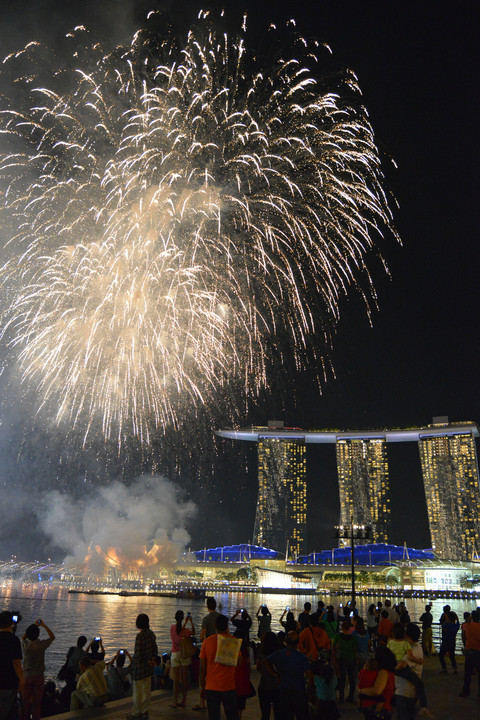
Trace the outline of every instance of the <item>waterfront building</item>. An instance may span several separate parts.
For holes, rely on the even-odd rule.
[[[422,468],[432,547],[438,556],[445,559],[461,560],[478,556],[479,549],[480,515],[480,495],[478,465],[474,436],[475,424],[468,428],[464,422],[461,426],[448,423],[448,418],[434,418],[429,434],[425,436],[420,436],[418,443]]]
[[[353,525],[364,525],[370,527],[370,538],[373,542],[388,543],[388,535],[390,516],[389,484],[387,454],[385,437],[363,439],[355,436],[351,438],[344,437],[337,439],[336,448],[340,506],[340,525],[348,527],[353,521]],[[339,538],[339,546],[347,544],[351,541],[345,538]],[[364,539],[364,543],[369,541]]]
[[[299,438],[285,438],[281,436],[281,426],[272,427],[272,422],[269,428],[256,428],[259,432],[258,447],[258,496],[253,539],[254,544],[263,547],[270,547],[290,555],[298,555],[306,550],[307,513],[306,480],[306,450],[304,442]]]
[[[449,423],[447,418],[435,418],[432,425],[402,429],[374,431],[314,431],[283,427],[283,423],[270,423],[268,428],[255,427],[237,430],[220,430],[215,434],[228,439],[256,442],[259,449],[259,492],[254,537],[257,544],[284,552],[288,541],[290,552],[306,552],[306,481],[305,444],[336,444],[340,507],[339,524],[348,528],[353,518],[353,524],[372,526],[372,539],[378,542],[388,542],[390,517],[389,480],[386,443],[417,442],[419,447],[432,543],[435,552],[443,559],[477,558],[479,553],[480,509],[479,477],[475,441],[479,436],[478,426],[473,422]]]

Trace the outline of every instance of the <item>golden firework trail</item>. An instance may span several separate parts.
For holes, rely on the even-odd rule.
[[[365,262],[386,228],[393,230],[378,152],[354,74],[347,70],[330,91],[319,70],[323,47],[291,33],[290,42],[265,65],[247,50],[246,27],[233,39],[217,29],[204,12],[182,46],[174,37],[160,38],[147,29],[136,33],[131,44],[105,54],[99,45],[88,44],[84,27],[70,34],[71,58],[51,76],[44,68],[53,67],[58,58],[36,42],[3,61],[0,122],[0,206],[4,264],[0,272],[3,305],[2,338],[21,367],[21,378],[38,392],[39,406],[54,407],[56,422],[67,421],[87,435],[100,418],[105,437],[133,434],[148,443],[152,429],[175,423],[183,407],[213,402],[217,391],[235,379],[248,395],[267,385],[269,360],[286,342],[300,365],[306,356],[320,362],[339,315],[339,304],[351,286],[363,286],[366,299],[376,298]]]

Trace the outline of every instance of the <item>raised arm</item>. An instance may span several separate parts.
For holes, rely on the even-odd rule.
[[[51,641],[55,640],[55,636],[52,630],[45,624],[43,620],[38,624],[45,629]]]

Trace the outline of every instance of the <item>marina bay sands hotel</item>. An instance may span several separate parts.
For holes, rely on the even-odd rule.
[[[337,463],[340,505],[340,525],[368,525],[371,529],[371,542],[387,543],[391,516],[387,443],[414,441],[418,443],[431,537],[432,548],[441,559],[464,560],[480,552],[480,496],[478,467],[475,438],[479,437],[478,427],[474,422],[450,423],[447,417],[434,417],[431,425],[425,427],[367,432],[304,431],[297,428],[285,428],[283,422],[270,421],[267,427],[255,427],[239,430],[219,430],[216,435],[229,439],[256,442],[258,449],[258,475],[259,489],[254,534],[254,544],[298,555],[306,553],[307,509],[306,464],[306,443],[335,443]],[[350,540],[339,540],[345,544]]]

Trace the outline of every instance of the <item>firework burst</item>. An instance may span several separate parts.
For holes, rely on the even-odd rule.
[[[3,338],[19,363],[23,380],[38,390],[39,406],[55,407],[56,421],[67,420],[86,434],[100,418],[105,436],[134,434],[147,443],[151,429],[174,423],[182,407],[210,403],[219,389],[235,378],[249,394],[268,384],[269,359],[279,351],[279,334],[300,363],[308,356],[320,363],[339,315],[339,303],[352,285],[368,287],[364,297],[375,298],[366,264],[368,254],[391,223],[374,136],[353,73],[345,72],[330,91],[319,77],[319,57],[324,49],[292,33],[289,44],[266,65],[246,50],[245,28],[235,40],[217,31],[204,13],[183,44],[145,30],[135,34],[131,45],[105,54],[98,45],[89,45],[81,28],[71,34],[71,59],[45,84],[40,75],[56,59],[35,42],[3,61],[3,94],[1,114],[0,197],[6,261],[1,271],[4,299]]]

